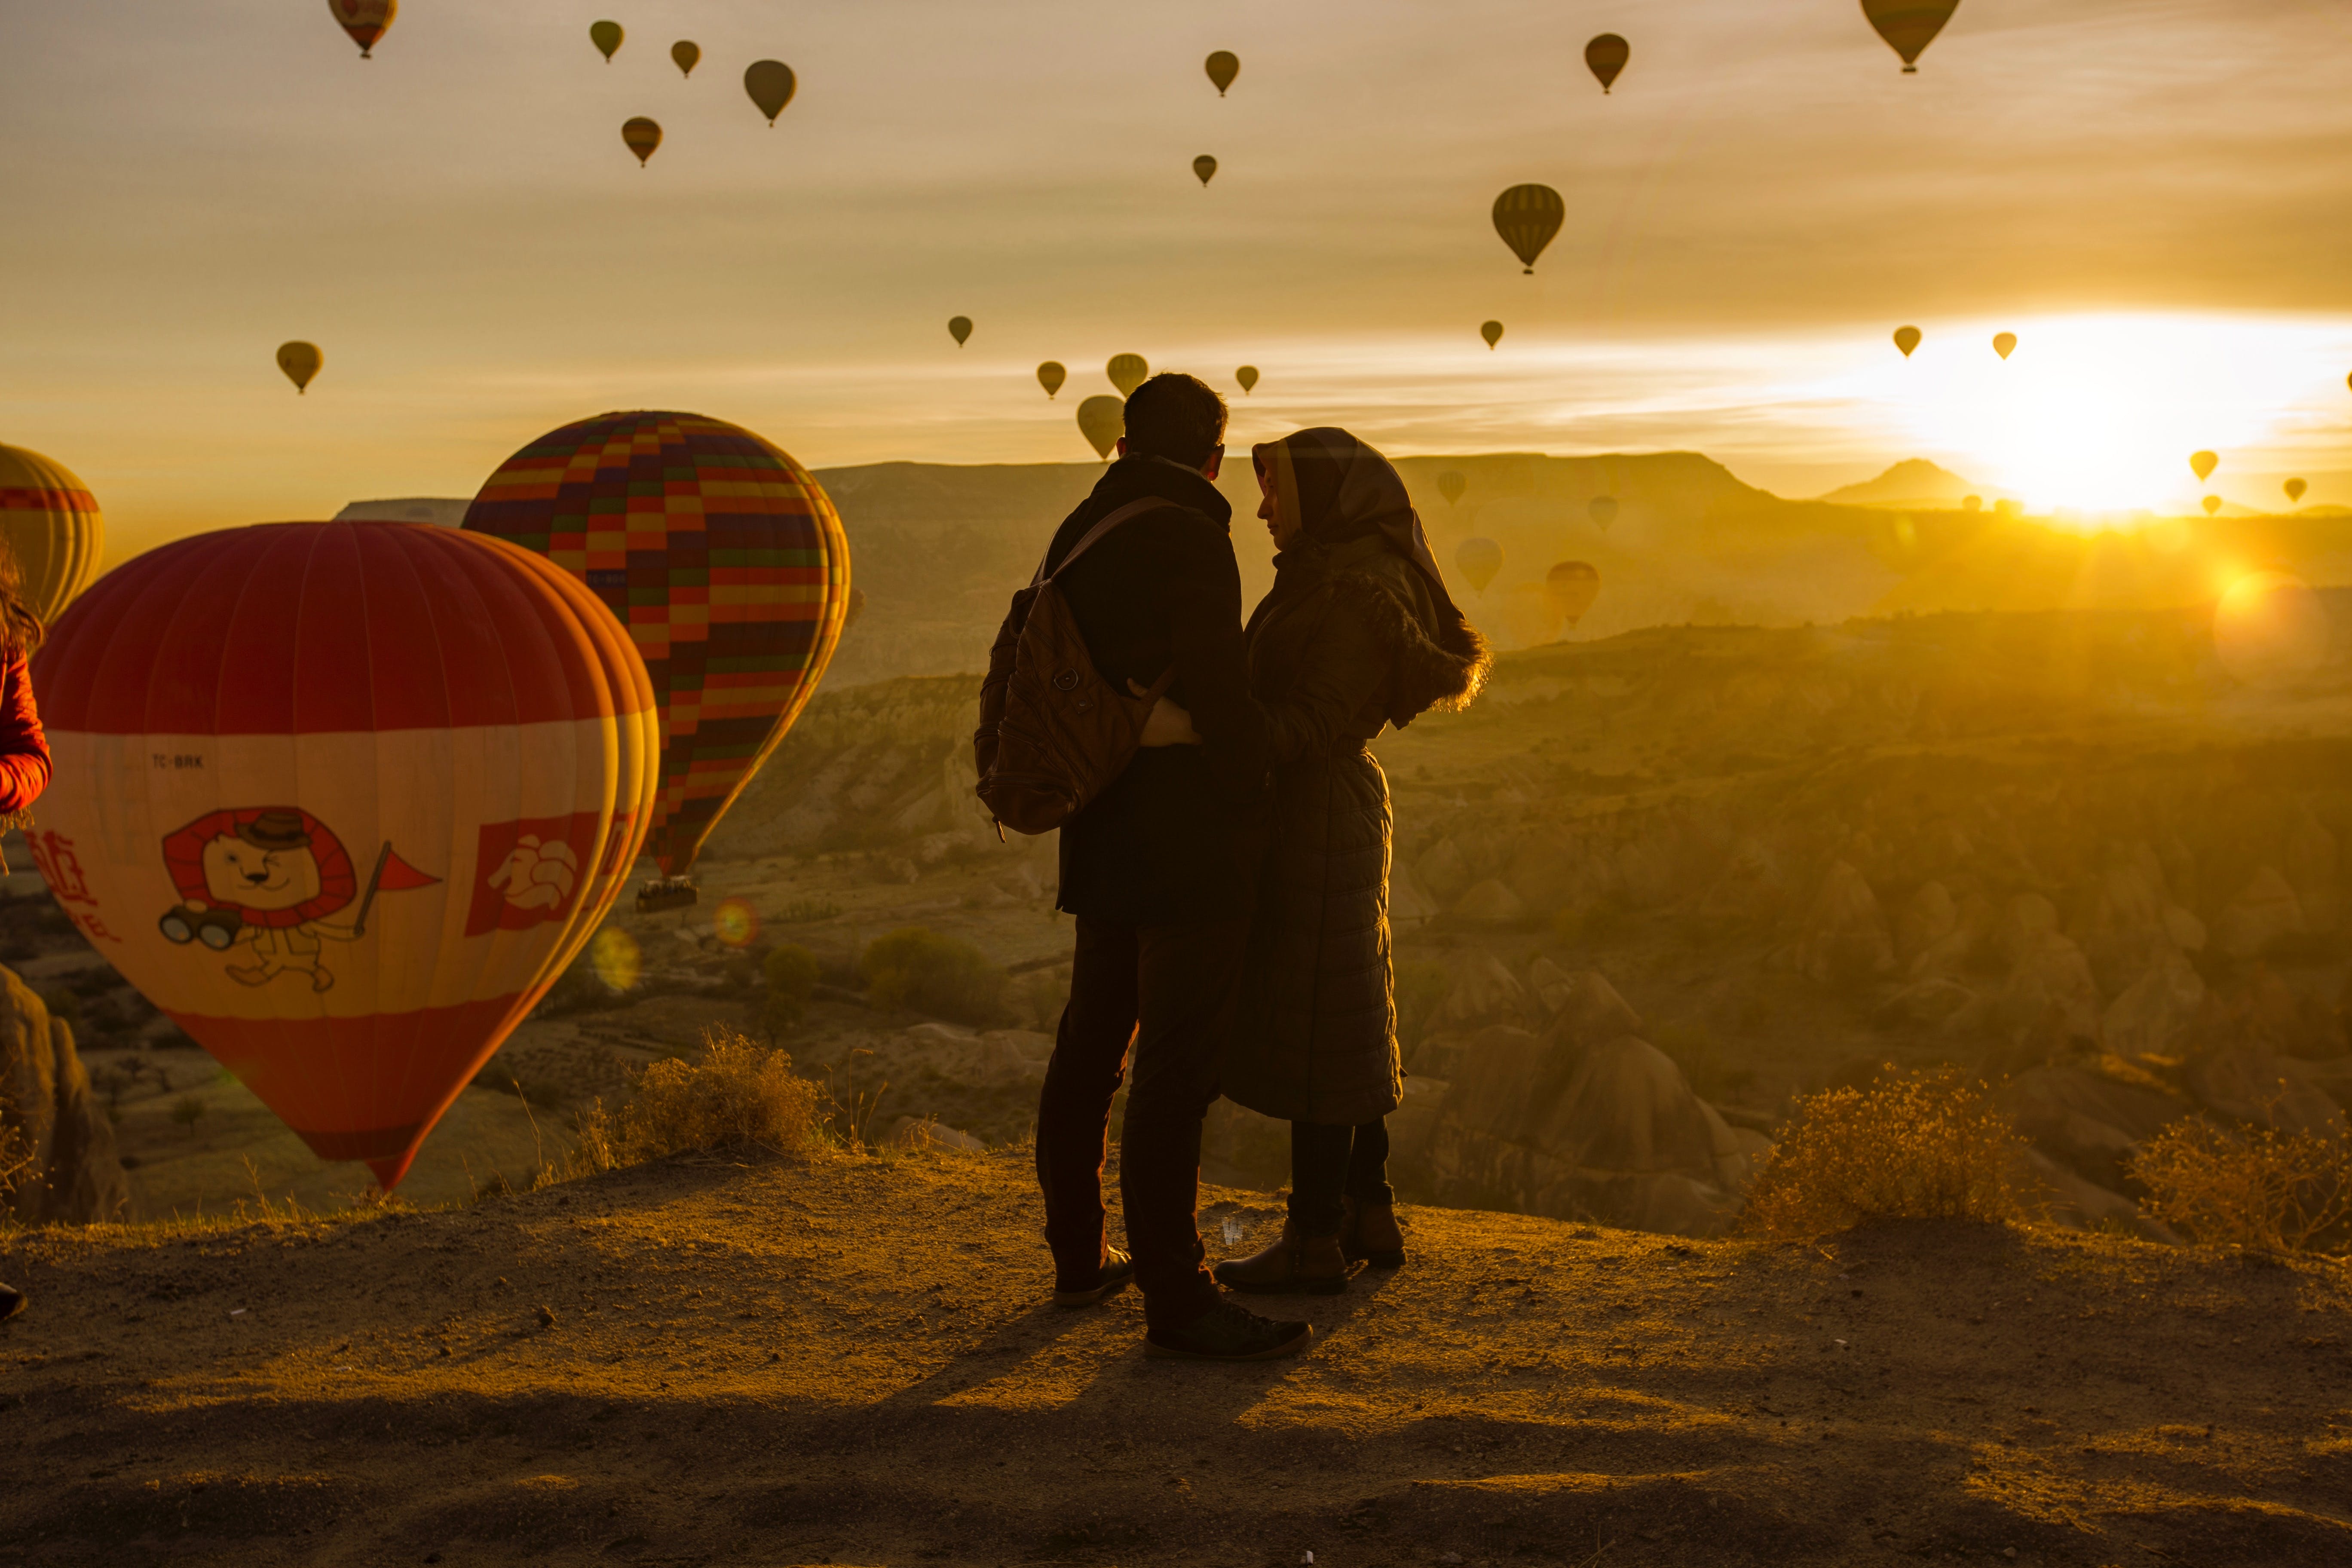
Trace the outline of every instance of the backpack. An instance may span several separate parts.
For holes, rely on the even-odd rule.
[[[1118,778],[1132,759],[1153,705],[1174,678],[1172,662],[1142,699],[1114,688],[1099,674],[1055,579],[1111,530],[1139,513],[1174,505],[1160,498],[1146,498],[1118,509],[1093,524],[1050,576],[1043,561],[1030,584],[1015,594],[992,647],[981,692],[980,722],[973,738],[979,796],[995,817],[1000,839],[1007,826],[1026,836],[1058,829]]]

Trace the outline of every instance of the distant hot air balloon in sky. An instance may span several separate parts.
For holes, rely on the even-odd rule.
[[[330,9],[336,21],[362,49],[363,58],[372,58],[372,49],[392,25],[397,14],[397,0],[329,0]]]
[[[1482,323],[1479,333],[1491,351],[1496,348],[1505,331],[1504,324],[1496,320],[1490,320]]]
[[[468,510],[463,527],[539,552],[586,584],[624,624],[650,673],[661,719],[660,790],[646,847],[667,878],[688,870],[712,826],[778,744],[812,696],[838,641],[850,592],[850,562],[845,533],[827,494],[791,456],[749,430],[692,413],[646,411],[602,415],[559,428],[524,447],[489,477]]]
[[[1922,342],[1922,333],[1916,327],[1906,325],[1897,329],[1894,335],[1894,342],[1906,360]]]
[[[670,53],[673,60],[680,69],[683,76],[690,77],[691,73],[699,60],[701,52],[698,45],[689,40],[679,40],[673,44]]]
[[[1565,216],[1565,204],[1557,191],[1546,185],[1530,184],[1508,187],[1496,199],[1491,216],[1497,234],[1522,262],[1526,272],[1532,275],[1535,262],[1560,229]]]
[[[26,605],[45,625],[52,622],[95,577],[103,551],[103,520],[97,501],[80,479],[57,461],[27,449],[0,444],[0,531],[21,572],[21,594]]]
[[[2308,488],[2305,480],[2300,478],[2291,478],[2284,482],[2284,490],[2292,504],[2299,503]],[[5,484],[5,479],[0,479],[0,484]],[[5,495],[5,490],[0,490],[0,495]]]
[[[622,46],[625,37],[625,30],[619,23],[608,20],[601,20],[592,24],[589,33],[593,44],[609,63],[614,56]]]
[[[642,168],[662,142],[663,134],[661,125],[648,117],[637,116],[625,121],[622,132],[625,145],[639,159]]]
[[[1118,390],[1122,399],[1130,395],[1150,375],[1150,367],[1144,357],[1134,353],[1121,353],[1113,356],[1107,363],[1106,372],[1108,377]]]
[[[1222,98],[1238,75],[1240,65],[1237,56],[1231,51],[1218,50],[1207,56],[1204,69]]]
[[[1192,161],[1192,169],[1201,184],[1205,187],[1210,182],[1217,171],[1218,163],[1214,157],[1202,153]]]
[[[1116,444],[1124,434],[1123,400],[1118,397],[1100,395],[1086,398],[1076,409],[1076,422],[1084,437],[1102,458],[1108,459]]]
[[[948,330],[959,347],[963,346],[972,332],[972,323],[968,317],[959,315],[950,318],[948,324]]]
[[[1862,8],[1870,24],[1904,61],[1903,72],[1916,74],[1916,60],[1955,13],[1959,0],[1862,0]]]
[[[2210,494],[2202,498],[2201,508],[2209,518],[2217,514],[2224,503],[2220,497]]]
[[[1613,34],[1602,34],[1592,38],[1585,47],[1585,59],[1589,68],[1607,93],[1630,59],[1630,44],[1622,37]]]
[[[1992,341],[1992,345],[2000,358],[2006,361],[2017,346],[2018,340],[2016,334],[2005,331],[1995,335]]]
[[[2220,459],[2212,451],[2200,451],[2191,455],[2189,462],[2192,471],[2200,482],[2206,480],[2217,469]]]
[[[791,68],[781,61],[764,59],[755,62],[745,70],[744,84],[747,93],[772,127],[777,117],[791,101],[796,90],[796,79]]]
[[[363,1160],[389,1190],[441,1115],[592,935],[638,853],[654,795],[657,727],[646,673],[609,614],[572,577],[527,552],[431,524],[298,521],[233,529],[171,541],[116,567],[60,619],[32,667],[50,749],[71,789],[51,790],[27,838],[56,903],[125,978],[284,1121],[322,1160]]]
[[[1612,496],[1602,495],[1592,498],[1588,504],[1588,513],[1592,521],[1603,531],[1607,531],[1618,516],[1620,506],[1618,500]]]
[[[1504,558],[1500,545],[1491,538],[1475,537],[1465,541],[1455,552],[1455,564],[1475,591],[1482,595],[1500,569]]]
[[[1456,504],[1466,489],[1466,478],[1458,471],[1447,470],[1437,475],[1437,487],[1450,507]]]
[[[290,341],[281,344],[275,354],[279,370],[296,385],[299,394],[306,392],[308,384],[318,374],[323,364],[323,354],[317,345],[303,341]]]
[[[1058,362],[1048,361],[1040,363],[1036,371],[1036,378],[1051,401],[1066,380],[1066,368]]]
[[[1572,629],[1577,626],[1597,596],[1601,579],[1596,568],[1582,561],[1563,561],[1553,565],[1547,574],[1545,590],[1548,601],[1554,612]]]
[[[1260,374],[1257,368],[1252,365],[1242,365],[1235,371],[1235,378],[1246,395],[1252,393],[1260,377]]]

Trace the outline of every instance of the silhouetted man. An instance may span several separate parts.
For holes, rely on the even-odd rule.
[[[1190,375],[1159,374],[1128,399],[1118,459],[1058,531],[1046,557],[1049,571],[1100,518],[1145,497],[1166,502],[1123,521],[1089,548],[1057,582],[1100,672],[1113,687],[1154,681],[1172,664],[1171,698],[1190,710],[1203,744],[1150,748],[1061,830],[1059,907],[1077,918],[1072,990],[1041,1098],[1035,1150],[1061,1304],[1087,1306],[1136,1281],[1144,1291],[1149,1353],[1200,1359],[1264,1359],[1297,1352],[1312,1335],[1307,1323],[1265,1321],[1223,1298],[1203,1265],[1196,1213],[1200,1142],[1204,1112],[1216,1096],[1216,1061],[1235,1001],[1261,845],[1258,813],[1265,775],[1258,712],[1249,697],[1229,504],[1214,488],[1228,412],[1217,393]],[[1119,1178],[1130,1258],[1106,1245],[1100,1184],[1109,1115],[1132,1042]]]

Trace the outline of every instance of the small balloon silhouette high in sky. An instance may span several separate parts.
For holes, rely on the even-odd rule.
[[[301,341],[290,341],[280,345],[275,357],[281,372],[296,385],[298,393],[305,393],[308,385],[323,366],[323,354],[316,344]]]
[[[621,130],[625,147],[639,159],[642,168],[662,143],[663,132],[661,126],[650,118],[640,116],[626,121]]]
[[[1036,379],[1052,401],[1066,380],[1066,369],[1060,362],[1048,361],[1039,363],[1036,372]]]
[[[1902,59],[1904,74],[1916,74],[1916,60],[1958,9],[1958,0],[1862,0],[1862,9],[1872,26]]]
[[[1141,354],[1121,353],[1112,357],[1106,366],[1107,376],[1118,390],[1121,399],[1130,395],[1150,374],[1149,363]]]
[[[701,51],[697,44],[688,40],[680,40],[673,44],[670,53],[673,60],[678,67],[684,76],[690,78],[692,71],[699,61]]]
[[[397,0],[329,0],[330,9],[336,21],[361,48],[362,58],[372,58],[372,48],[392,26],[397,12]]]
[[[1894,334],[1894,342],[1906,360],[1921,343],[1923,335],[1919,328],[1906,325],[1897,329]]]
[[[1630,60],[1630,44],[1622,37],[1610,32],[1595,37],[1587,45],[1584,57],[1589,68],[1602,87],[1605,94],[1611,91],[1614,82]]]
[[[1526,273],[1532,275],[1536,260],[1557,235],[1565,220],[1565,204],[1558,192],[1548,185],[1529,184],[1511,186],[1498,195],[1493,206],[1492,220],[1497,234],[1522,263]]]
[[[608,20],[600,20],[592,24],[589,32],[592,43],[609,63],[625,40],[625,30],[619,23]]]
[[[1220,98],[1223,97],[1237,77],[1240,67],[1239,58],[1231,51],[1218,50],[1207,56],[1204,68],[1209,79],[1217,89]]]
[[[1491,351],[1496,348],[1505,332],[1504,323],[1496,320],[1489,320],[1481,324],[1480,335]]]
[[[791,68],[781,61],[762,59],[747,68],[744,79],[746,92],[772,127],[777,118],[792,100],[796,89],[796,78]]]

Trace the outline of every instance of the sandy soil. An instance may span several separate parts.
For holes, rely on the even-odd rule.
[[[2352,1561],[2352,1291],[2341,1265],[2247,1260],[2095,1237],[1906,1225],[1813,1247],[1684,1242],[1511,1215],[1410,1210],[1411,1264],[1333,1299],[1297,1299],[1320,1337],[1304,1360],[1231,1369],[1145,1361],[1135,1300],[1074,1313],[1051,1308],[1026,1163],[1009,1153],[675,1162],[464,1208],[184,1232],[35,1232],[0,1237],[0,1273],[33,1292],[33,1310],[1,1334],[0,1563],[354,1563],[620,1561],[707,1563],[1866,1563],[1908,1556],[1996,1563],[2263,1564]],[[1274,1215],[1260,1194],[1210,1192],[1203,1227],[1216,1247],[1232,1218],[1245,1247]]]

